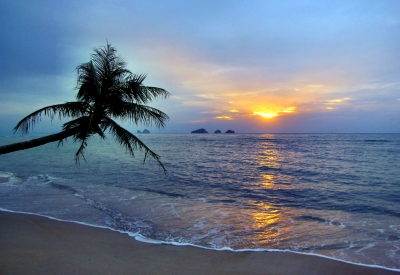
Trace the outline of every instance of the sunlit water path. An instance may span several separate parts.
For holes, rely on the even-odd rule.
[[[352,262],[400,269],[400,135],[392,134],[251,134],[214,134],[162,135],[151,134],[139,136],[146,144],[160,155],[168,171],[166,176],[154,160],[148,159],[143,166],[143,154],[138,153],[134,160],[110,138],[103,140],[95,139],[89,144],[86,156],[87,162],[75,165],[74,155],[78,145],[69,141],[57,149],[56,143],[28,150],[0,156],[0,208],[21,212],[35,213],[64,220],[70,220],[108,227],[153,240],[181,244],[185,243],[216,249],[276,249],[319,254]],[[6,144],[25,139],[21,137],[4,137],[0,138],[0,144]]]

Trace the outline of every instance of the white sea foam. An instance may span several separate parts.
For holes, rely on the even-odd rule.
[[[4,172],[0,171],[0,178],[2,178],[6,180],[6,181],[0,184],[5,185],[13,185],[18,183],[21,182],[21,178],[20,180],[14,173],[6,172]]]
[[[114,229],[109,227],[90,224],[88,223],[70,220],[64,220],[44,215],[28,212],[13,211],[8,209],[0,208],[0,211],[13,213],[20,214],[24,214],[38,216],[61,222],[69,222],[81,225],[90,227],[106,229],[119,233],[128,235],[138,241],[146,243],[154,244],[158,244],[180,246],[189,246],[198,248],[203,249],[217,251],[228,251],[237,253],[244,252],[273,252],[294,253],[303,255],[307,255],[325,258],[338,261],[361,266],[379,268],[394,271],[400,272],[400,269],[392,268],[388,268],[383,266],[377,265],[370,265],[366,264],[356,263],[327,256],[319,254],[311,253],[306,253],[285,249],[263,249],[259,248],[251,249],[233,249],[229,247],[212,248],[196,245],[190,243],[172,242],[162,241],[150,239],[143,236],[137,233],[128,232]]]

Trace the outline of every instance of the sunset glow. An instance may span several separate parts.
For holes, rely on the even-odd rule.
[[[254,115],[258,115],[263,117],[266,118],[272,118],[278,116],[278,113],[272,113],[258,112],[254,112]]]
[[[0,83],[0,129],[8,135],[21,118],[44,106],[75,100],[76,66],[89,60],[92,48],[111,43],[127,64],[127,68],[134,73],[146,73],[147,77],[143,85],[162,88],[173,94],[169,99],[152,101],[150,106],[163,110],[170,118],[165,129],[159,130],[154,127],[149,131],[164,133],[187,133],[200,128],[232,129],[242,133],[323,132],[400,132],[400,88],[399,51],[400,1],[344,1],[340,3],[321,1],[253,1],[225,1],[214,3],[207,1],[168,1],[168,5],[154,1],[128,2],[121,6],[107,1],[97,8],[86,2],[78,4],[85,13],[76,13],[76,0],[71,0],[60,6],[16,0],[3,2],[4,17],[0,18],[3,24],[11,27],[4,34],[0,56],[3,66]],[[129,125],[132,132],[145,128],[141,125]],[[50,126],[39,131],[58,131]],[[126,26],[137,26],[134,30]],[[110,20],[101,20],[105,16]]]
[[[267,119],[276,117],[285,113],[293,113],[296,109],[296,107],[288,107],[290,108],[281,109],[280,111],[276,112],[253,112],[254,115],[257,115]]]

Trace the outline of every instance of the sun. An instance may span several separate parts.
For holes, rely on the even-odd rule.
[[[266,118],[272,118],[278,116],[278,113],[274,113],[270,112],[267,113],[263,112],[254,112],[253,111],[254,115],[258,115],[263,117]]]
[[[284,114],[293,113],[296,111],[296,107],[289,107],[287,108],[281,108],[276,111],[260,112],[253,112],[254,115],[258,115],[264,118],[270,119]]]

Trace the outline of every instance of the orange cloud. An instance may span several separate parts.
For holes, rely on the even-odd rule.
[[[215,119],[231,120],[232,120],[234,119],[230,116],[216,116]]]

